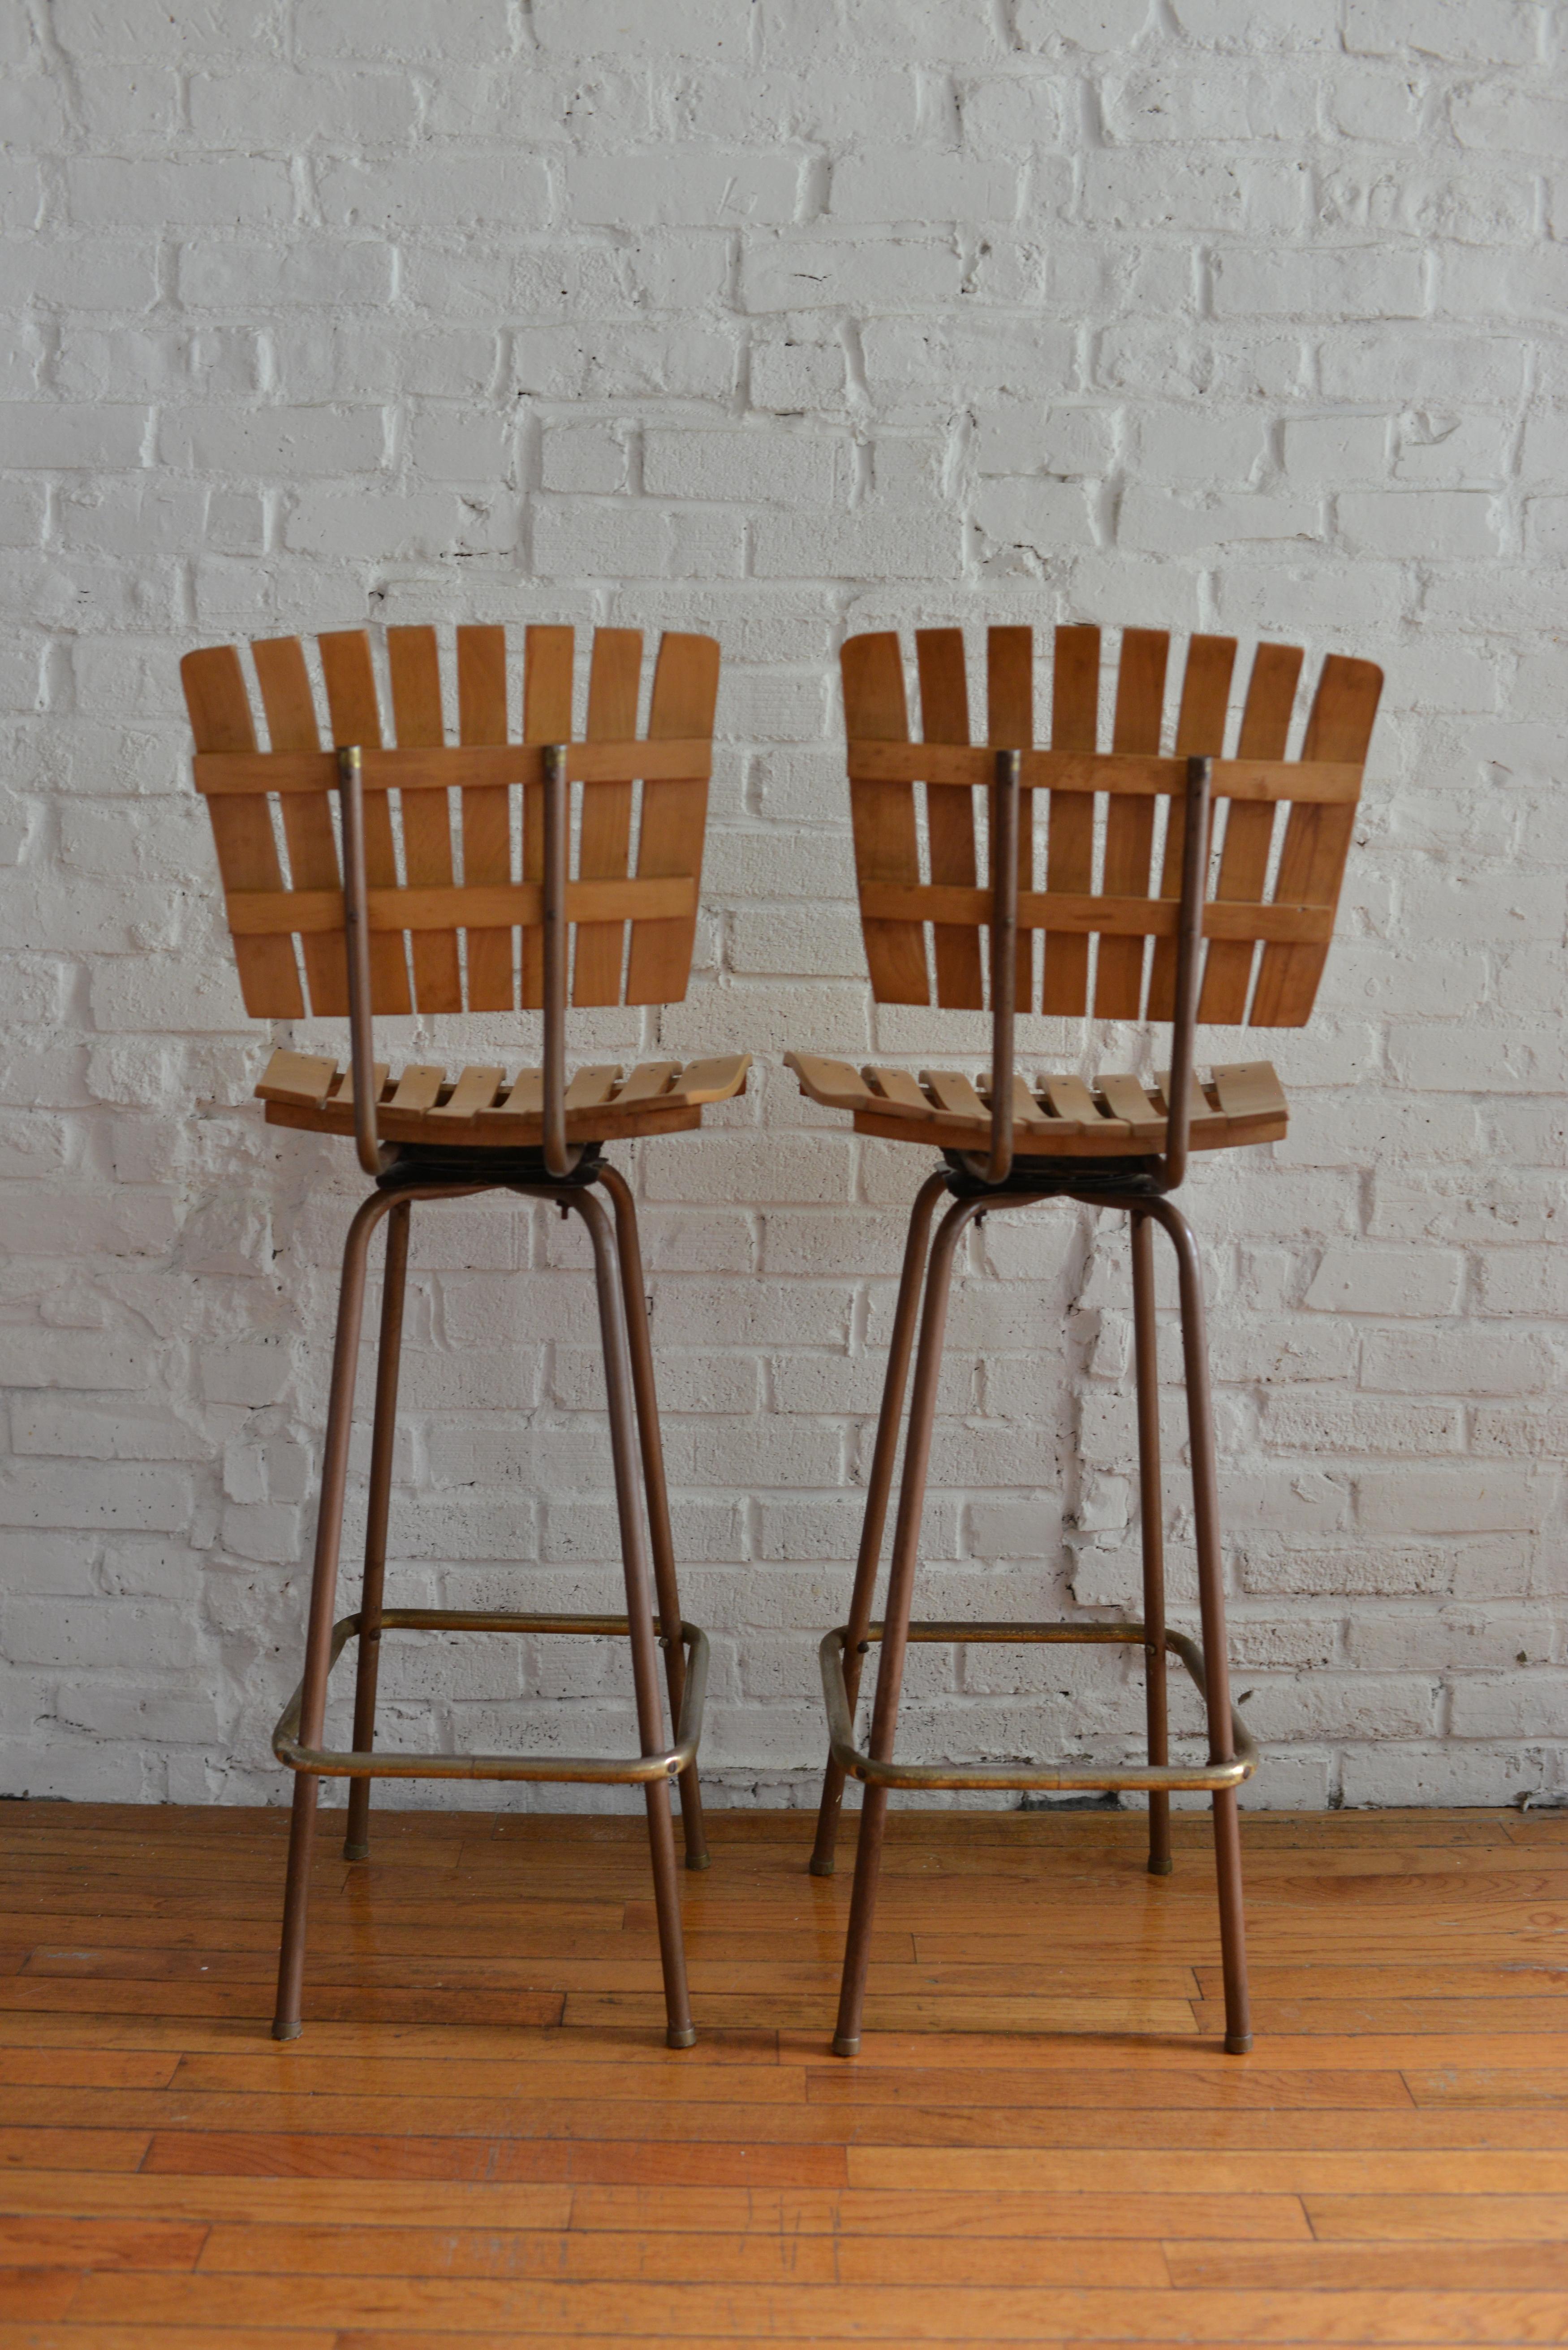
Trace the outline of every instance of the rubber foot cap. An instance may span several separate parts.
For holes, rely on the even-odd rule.
[[[695,2044],[698,2036],[695,2025],[688,2025],[682,2028],[670,2027],[667,2032],[667,2045],[673,2050],[685,2050]]]
[[[302,2022],[298,2021],[288,2023],[275,2021],[271,2029],[271,2036],[276,2042],[290,2042],[301,2036],[303,2028]]]
[[[832,2053],[841,2057],[849,2058],[857,2056],[860,2051],[861,2042],[858,2033],[853,2036],[836,2034],[831,2043]]]
[[[350,1863],[368,1860],[369,1848],[368,1841],[358,1841],[346,1840],[343,1848],[343,1858]]]
[[[1225,2053],[1231,2054],[1243,2054],[1251,2052],[1253,2044],[1252,2036],[1250,2033],[1244,2035],[1226,2035],[1224,2043]]]
[[[1147,1873],[1158,1877],[1169,1877],[1173,1872],[1173,1861],[1169,1856],[1162,1860],[1150,1859],[1147,1865]]]
[[[830,1855],[825,1860],[814,1856],[808,1865],[808,1872],[818,1878],[831,1878],[836,1873],[836,1858]]]
[[[711,1865],[711,1855],[705,1850],[693,1854],[689,1852],[685,1856],[684,1865],[688,1871],[698,1873],[708,1871]]]

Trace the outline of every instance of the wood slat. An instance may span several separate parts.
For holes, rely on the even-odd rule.
[[[751,1055],[741,1054],[695,1060],[682,1067],[671,1089],[672,1095],[691,1105],[704,1105],[733,1097],[742,1090],[751,1064]]]
[[[851,780],[849,787],[857,874],[860,889],[877,883],[917,884],[920,879],[912,784]],[[908,742],[909,734],[902,657],[897,634],[887,632],[851,637],[841,649],[841,669],[847,734],[856,738]],[[873,993],[877,1002],[926,1004],[929,1000],[923,931],[919,923],[862,918],[862,930]]]
[[[1365,760],[1382,690],[1383,672],[1370,662],[1330,655],[1324,663],[1303,749],[1303,759]],[[1355,821],[1354,805],[1330,807],[1296,805],[1288,819],[1275,891],[1282,899],[1336,907]],[[1263,950],[1249,1024],[1293,1026],[1304,1024],[1311,1012],[1326,958],[1326,945]]]
[[[588,740],[626,739],[636,735],[643,642],[639,631],[601,629],[596,630],[591,658],[586,735]],[[625,878],[628,870],[633,785],[628,782],[597,786],[583,793],[578,870],[583,879]],[[620,1002],[625,941],[623,924],[597,923],[579,926],[576,936],[572,1001],[578,1005],[608,1005]]]
[[[1041,892],[1020,897],[1017,914],[1021,926],[1078,934],[1103,933],[1114,938],[1176,938],[1180,905],[1168,899],[1097,897]],[[1203,910],[1201,931],[1206,938],[1261,938],[1289,942],[1327,941],[1332,935],[1334,910],[1324,906],[1228,904],[1210,900]],[[922,884],[912,887],[877,884],[861,891],[863,910],[881,919],[981,923],[989,917],[990,900],[987,891]]]
[[[524,647],[524,741],[530,745],[567,742],[572,735],[574,634],[571,629],[534,625],[526,629]],[[525,788],[523,831],[524,879],[531,884],[541,885],[544,874],[543,785],[531,785]],[[524,932],[521,951],[521,1002],[525,1008],[541,1008],[544,999],[543,936]]]
[[[1055,631],[1053,683],[1052,750],[1092,754],[1096,746],[1100,638],[1097,627],[1060,627]],[[1082,894],[1093,887],[1094,803],[1093,793],[1054,788],[1050,794],[1046,863],[1046,891]],[[1082,934],[1046,931],[1041,1009],[1047,1014],[1082,1014],[1087,1005],[1088,941]]]
[[[1221,753],[1236,649],[1234,639],[1194,635],[1189,645],[1176,737],[1176,752],[1182,760],[1198,754],[1217,757]],[[1174,1015],[1177,949],[1174,941],[1156,945],[1152,960],[1147,1012],[1149,1020],[1168,1020]],[[1179,899],[1185,837],[1185,811],[1180,802],[1170,803],[1160,886],[1162,898]]]
[[[649,726],[649,740],[710,742],[713,732],[721,654],[717,640],[704,636],[667,633],[661,639],[655,671]],[[641,879],[688,876],[700,889],[708,802],[707,766],[700,776],[644,782],[637,870]],[[633,921],[624,999],[628,1004],[670,1003],[684,1000],[696,936],[696,904],[688,918]]]
[[[336,1059],[305,1055],[281,1048],[275,1050],[254,1090],[256,1097],[264,1100],[291,1101],[316,1105],[325,1100],[331,1092],[339,1069]]]
[[[362,781],[367,795],[443,792],[470,785],[483,789],[541,784],[544,773],[543,746],[504,742],[493,744],[366,748],[362,754]],[[337,762],[332,751],[267,752],[254,750],[198,754],[192,768],[198,790],[206,796],[244,795],[265,789],[283,795],[332,793],[337,789]],[[568,781],[590,785],[631,782],[646,775],[657,780],[680,780],[710,773],[712,745],[708,738],[671,738],[654,743],[638,738],[592,743],[559,737],[567,752]],[[1124,784],[1114,781],[1108,788],[1157,789],[1163,771],[1160,763],[1130,763]],[[1339,770],[1326,769],[1332,786],[1318,795],[1331,798],[1346,795],[1332,785]],[[938,754],[945,763],[966,754],[947,751]]]
[[[868,1085],[849,1065],[807,1053],[790,1051],[784,1056],[786,1065],[795,1072],[803,1093],[825,1106],[855,1109],[871,1102],[875,1098]]]
[[[663,1097],[668,1091],[671,1082],[680,1073],[681,1065],[674,1060],[639,1064],[634,1067],[619,1088],[617,1098],[622,1105]]]
[[[1301,648],[1262,643],[1256,648],[1237,748],[1237,760],[1283,760],[1303,658]],[[1261,902],[1266,882],[1275,816],[1273,804],[1231,802],[1228,806],[1215,895],[1219,900]],[[1244,1016],[1255,949],[1239,942],[1216,942],[1208,950],[1199,1007],[1200,1022],[1238,1023]]]
[[[1033,743],[1033,646],[1031,628],[992,627],[987,632],[988,743],[992,748],[1030,750]],[[1033,889],[1035,867],[1033,792],[1024,783],[1019,793],[1018,856],[1020,891],[1026,892]],[[1015,966],[1015,1000],[1018,1010],[1027,1013],[1033,1004],[1033,936],[1021,929],[1017,939]],[[994,884],[993,871],[987,878]]]
[[[917,630],[916,636],[922,733],[925,742],[967,745],[971,739],[963,632],[959,629]],[[928,789],[927,806],[931,877],[934,882],[974,886],[977,877],[973,794]],[[938,1003],[949,1008],[981,1009],[985,1004],[979,934],[964,926],[938,925],[934,933],[934,959]]]
[[[1024,788],[1148,797],[1183,796],[1187,787],[1187,759],[1173,756],[1038,749],[1022,756]],[[1355,803],[1359,795],[1362,769],[1358,764],[1329,761],[1297,762],[1237,758],[1212,762],[1212,798],[1338,806]],[[995,757],[983,749],[851,740],[846,754],[850,779],[872,782],[920,782],[945,788],[990,790]],[[237,755],[197,762],[198,785],[205,790],[215,775],[244,781],[255,773],[255,761]],[[289,775],[316,772],[315,762],[282,762],[277,789],[289,788]],[[372,781],[383,766],[387,782],[394,780],[397,754],[371,758],[367,771]]]
[[[565,1100],[568,1111],[595,1107],[607,1102],[616,1095],[621,1072],[618,1064],[582,1068],[574,1074],[566,1087]]]
[[[389,627],[387,639],[394,723],[399,748],[441,748],[445,740],[436,630],[428,627]],[[453,883],[450,795],[421,792],[400,796],[405,868],[410,891],[450,889]],[[456,1013],[463,1008],[457,938],[447,929],[413,930],[410,940],[415,1007],[424,1013]]]
[[[197,752],[253,752],[255,746],[254,724],[237,649],[226,645],[193,652],[182,659],[181,674]],[[220,873],[225,890],[280,889],[282,877],[267,797],[261,792],[209,803]],[[291,941],[282,938],[234,942],[244,1008],[256,1018],[301,1017],[306,1005]]]
[[[251,645],[267,725],[271,754],[320,752],[319,727],[302,645],[296,638],[256,640]],[[340,890],[341,879],[330,799],[323,795],[278,795],[293,889]],[[336,940],[314,937],[301,943],[311,1010],[320,1016],[347,1016],[348,1009],[346,945]]]
[[[1168,632],[1128,629],[1123,634],[1119,659],[1112,748],[1121,754],[1158,754],[1169,642]],[[1145,897],[1149,893],[1155,812],[1152,800],[1114,796],[1108,808],[1102,888],[1106,896]],[[1096,1016],[1135,1021],[1141,1015],[1146,944],[1141,938],[1102,938],[1096,957],[1095,1007]]]
[[[327,688],[335,746],[379,747],[381,726],[369,636],[362,630],[321,635],[317,639]],[[385,936],[369,941],[372,1005],[377,1014],[407,1014],[412,1010],[403,939]],[[400,884],[390,813],[385,795],[364,795],[366,879],[369,889],[396,889]]]
[[[1088,1087],[1075,1075],[1051,1075],[1043,1080],[1041,1091],[1059,1117],[1075,1121],[1083,1133],[1092,1139],[1098,1136],[1125,1136],[1131,1130],[1127,1121],[1117,1118],[1107,1118],[1100,1109]]]
[[[909,1072],[873,1066],[866,1068],[863,1074],[877,1094],[900,1109],[926,1119],[934,1118],[935,1110],[917,1078]]]
[[[457,929],[470,922],[487,925],[508,921],[536,931],[544,920],[543,890],[535,883],[499,887],[368,889],[367,927],[371,936]],[[567,883],[566,904],[569,920],[620,923],[630,918],[659,919],[684,916],[696,905],[696,884],[687,877],[651,880],[642,879]],[[337,892],[237,891],[226,900],[231,928],[236,937],[266,937],[289,933],[307,935],[343,931],[345,902]]]
[[[444,1077],[444,1068],[439,1066],[413,1064],[408,1066],[400,1076],[394,1087],[389,1107],[399,1111],[419,1112],[432,1108],[437,1105]]]
[[[1113,1116],[1126,1122],[1135,1136],[1146,1139],[1150,1149],[1158,1149],[1162,1142],[1166,1120],[1163,1113],[1149,1098],[1141,1083],[1130,1076],[1114,1074],[1098,1076],[1096,1086]]]
[[[988,1105],[981,1099],[971,1081],[961,1073],[935,1070],[921,1070],[919,1079],[942,1112],[949,1116],[971,1119],[979,1128],[989,1129],[991,1119]]]
[[[449,1099],[430,1110],[431,1119],[471,1121],[495,1101],[504,1073],[500,1066],[473,1066],[463,1068],[457,1078]]]
[[[508,739],[505,636],[502,627],[466,625],[456,629],[460,740],[467,747],[505,744]],[[461,827],[463,878],[466,886],[507,886],[514,877],[510,786],[466,785],[461,790]],[[514,932],[509,926],[467,930],[465,945],[468,1008],[476,1011],[511,1010],[516,1002]]]

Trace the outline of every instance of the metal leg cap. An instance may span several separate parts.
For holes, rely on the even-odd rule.
[[[711,1866],[711,1854],[705,1848],[699,1851],[685,1853],[684,1865],[688,1871],[696,1872],[704,1872]]]
[[[292,2041],[301,2036],[303,2027],[301,2022],[296,2020],[290,2022],[275,2020],[271,2028],[271,2035],[275,2041],[283,2042]]]
[[[808,1865],[808,1873],[819,1878],[830,1878],[836,1874],[836,1857],[831,1854],[825,1857],[819,1857],[814,1854]]]
[[[852,2035],[836,2034],[831,2043],[832,2053],[841,2057],[848,2058],[856,2056],[859,2054],[861,2043],[860,2034]]]
[[[1251,2033],[1244,2034],[1227,2034],[1224,2043],[1225,2053],[1232,2054],[1243,2054],[1251,2052],[1253,2044]]]
[[[695,2044],[698,2035],[694,2025],[689,2024],[683,2027],[670,2026],[667,2032],[667,2046],[676,2050],[684,2050]]]
[[[369,1849],[368,1840],[346,1840],[343,1848],[343,1858],[350,1862],[357,1862],[368,1860]]]
[[[1162,1859],[1150,1858],[1147,1865],[1147,1873],[1158,1877],[1169,1877],[1173,1872],[1173,1859],[1168,1856]]]

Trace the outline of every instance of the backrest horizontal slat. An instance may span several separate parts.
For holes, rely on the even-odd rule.
[[[1178,705],[1167,733],[1168,638],[1163,631],[1124,631],[1116,658],[1113,747],[1098,749],[1102,639],[1094,627],[1055,629],[1050,747],[1032,742],[1033,637],[1016,627],[989,631],[987,748],[971,740],[962,632],[950,628],[916,632],[925,741],[911,741],[904,701],[904,651],[891,632],[848,639],[842,651],[850,791],[861,916],[874,995],[882,1003],[928,1002],[928,934],[938,1003],[952,1008],[984,1008],[989,962],[981,941],[996,909],[981,868],[999,748],[1020,751],[1017,1009],[1033,1010],[1033,931],[1045,932],[1041,1011],[1128,1020],[1173,1017],[1189,760],[1210,762],[1210,833],[1200,934],[1199,1017],[1260,1025],[1297,1024],[1307,1017],[1325,962],[1382,677],[1371,663],[1331,658],[1324,665],[1300,757],[1286,757],[1303,655],[1291,646],[1258,647],[1233,756],[1225,756],[1236,640],[1197,634],[1187,645]],[[1278,872],[1270,879],[1278,807],[1289,808]],[[916,794],[925,792],[923,835]]]
[[[508,1010],[542,1002],[544,745],[566,743],[568,781],[578,802],[576,878],[568,880],[566,914],[575,949],[574,1001],[589,1003],[677,1002],[688,985],[701,883],[719,656],[711,638],[667,635],[660,643],[648,738],[637,737],[642,644],[635,631],[598,631],[592,657],[587,742],[572,742],[574,631],[536,626],[525,632],[523,743],[508,741],[505,633],[489,626],[457,629],[458,743],[448,743],[439,639],[434,629],[406,627],[386,632],[390,722],[397,747],[389,749],[369,636],[350,630],[318,639],[334,743],[361,748],[372,1005],[377,1013]],[[337,752],[323,748],[305,650],[296,639],[274,639],[254,649],[271,747],[260,750],[238,650],[229,646],[191,655],[182,666],[196,742],[195,780],[212,816],[246,1007],[262,1017],[300,1017],[307,1008],[298,966],[302,958],[313,1012],[343,1014],[348,1006]],[[639,785],[642,802],[635,876],[629,872]]]

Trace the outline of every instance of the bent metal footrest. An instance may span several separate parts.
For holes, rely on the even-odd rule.
[[[306,1748],[299,1742],[304,1683],[296,1688],[272,1735],[275,1756],[289,1768],[323,1776],[478,1779],[634,1785],[677,1777],[694,1762],[701,1739],[710,1646],[701,1628],[683,1621],[680,1632],[689,1662],[674,1746],[627,1759],[466,1753],[416,1753]],[[379,1617],[381,1629],[448,1630],[629,1637],[629,1619],[624,1616],[571,1616],[502,1611],[386,1608]],[[357,1611],[334,1625],[328,1671],[350,1640],[360,1633],[362,1618]]]
[[[841,1664],[849,1636],[846,1627],[832,1630],[820,1644],[819,1657],[833,1759],[846,1774],[873,1786],[945,1790],[1214,1791],[1235,1788],[1253,1773],[1258,1752],[1234,1707],[1230,1709],[1235,1759],[1203,1764],[1134,1764],[1124,1767],[987,1762],[966,1764],[878,1761],[857,1746]],[[909,1625],[909,1642],[1018,1644],[1047,1643],[1147,1645],[1147,1633],[1141,1623],[1092,1624],[931,1621]],[[1189,1636],[1167,1628],[1162,1645],[1182,1661],[1201,1699],[1207,1693],[1203,1652]],[[879,1620],[867,1626],[867,1644],[882,1639],[885,1626]]]

